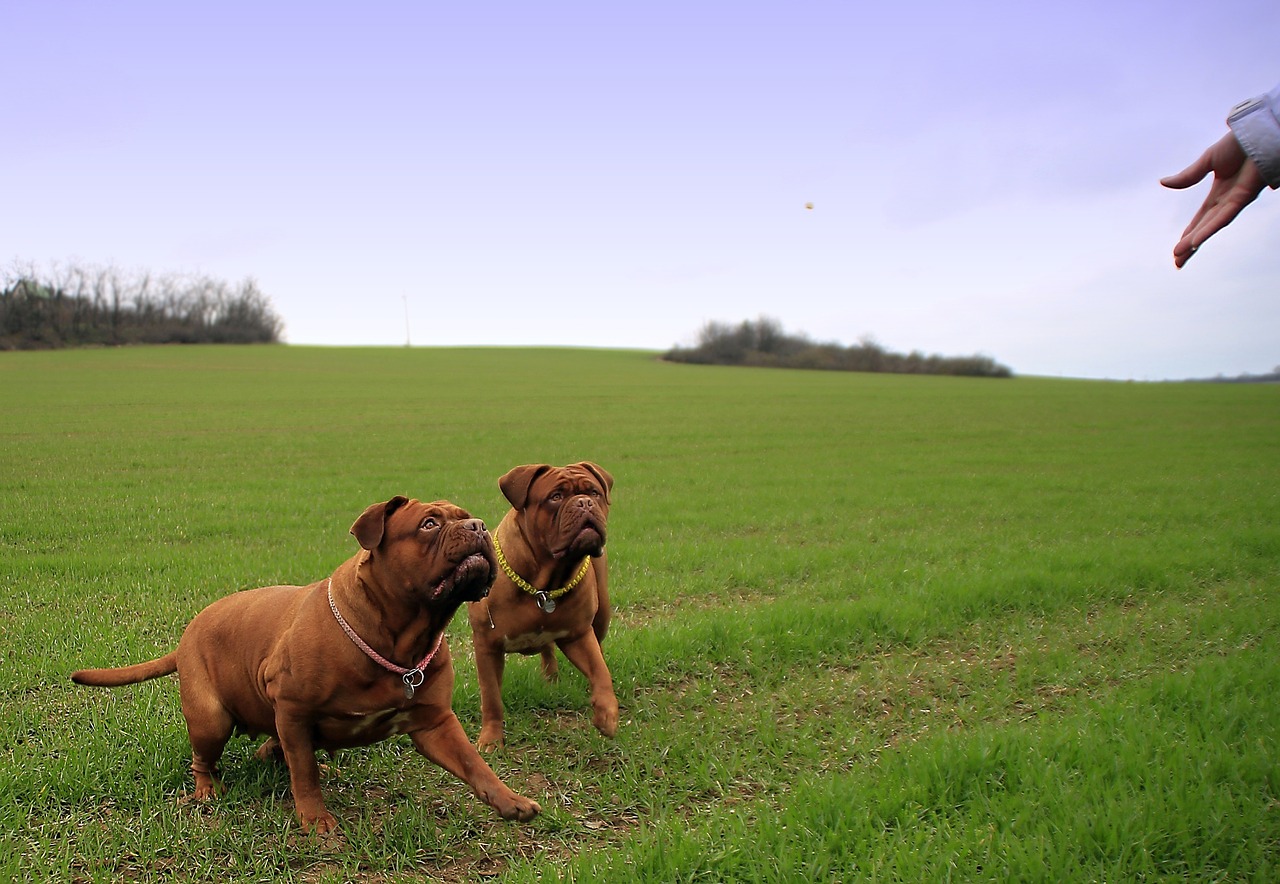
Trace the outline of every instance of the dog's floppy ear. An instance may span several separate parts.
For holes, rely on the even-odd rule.
[[[613,477],[603,468],[594,462],[584,461],[575,465],[592,473],[605,489],[605,502],[609,504],[611,490],[613,486]]]
[[[396,496],[385,502],[370,505],[355,522],[350,530],[364,550],[373,550],[380,544],[384,532],[386,519],[407,502],[409,498],[402,496]]]
[[[526,464],[514,468],[500,478],[498,483],[501,491],[509,502],[517,509],[522,509],[527,504],[529,489],[538,476],[552,467],[546,464]]]

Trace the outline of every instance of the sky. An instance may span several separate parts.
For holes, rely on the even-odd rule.
[[[77,265],[255,281],[284,321],[284,340],[296,345],[546,345],[664,350],[693,344],[705,324],[772,318],[792,334],[848,345],[871,338],[890,351],[989,356],[1020,375],[1153,380],[1269,373],[1280,364],[1280,195],[1268,190],[1178,272],[1170,252],[1209,187],[1169,192],[1157,180],[1186,166],[1224,133],[1229,108],[1280,83],[1280,4],[1270,0],[1086,0],[1058,3],[933,0],[893,4],[783,0],[600,2],[112,2],[9,0],[1,5],[0,261],[7,268]]]

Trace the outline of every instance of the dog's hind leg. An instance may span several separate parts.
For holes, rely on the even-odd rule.
[[[193,754],[191,768],[195,778],[194,799],[201,800],[213,798],[224,790],[218,774],[218,764],[224,748],[232,733],[232,717],[223,710],[212,716],[203,713],[197,719],[188,713],[184,703],[184,714],[187,718],[188,732]]]
[[[283,750],[278,739],[274,737],[269,737],[255,752],[255,756],[258,760],[266,762],[273,762],[283,764],[285,761]]]
[[[181,707],[186,722],[193,755],[191,767],[195,778],[194,799],[204,800],[214,797],[223,790],[218,775],[218,764],[226,743],[232,735],[234,723],[232,717],[213,692],[202,685],[199,678],[189,675],[180,680]]]
[[[549,645],[541,650],[541,671],[544,678],[547,682],[555,683],[558,679],[558,666],[555,654],[554,646]]]

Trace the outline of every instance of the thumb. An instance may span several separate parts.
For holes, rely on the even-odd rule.
[[[1180,172],[1161,178],[1160,182],[1163,186],[1173,189],[1183,189],[1191,186],[1202,180],[1212,169],[1212,162],[1211,151],[1205,151],[1196,161]]]

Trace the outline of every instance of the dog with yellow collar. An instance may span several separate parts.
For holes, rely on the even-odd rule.
[[[488,752],[504,744],[503,672],[507,653],[541,654],[543,676],[552,681],[557,677],[556,647],[585,675],[590,686],[594,725],[603,736],[614,737],[618,723],[618,705],[609,671],[600,649],[610,621],[605,544],[613,477],[596,463],[586,461],[566,466],[531,464],[514,467],[499,480],[499,488],[512,506],[492,535],[500,569],[487,598],[468,604],[481,695],[482,723],[476,746]]]

